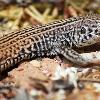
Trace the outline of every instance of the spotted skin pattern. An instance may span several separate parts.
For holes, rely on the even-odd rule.
[[[10,68],[24,60],[30,59],[33,58],[33,59],[37,57],[50,56],[61,54],[62,55],[67,59],[77,64],[85,65],[90,63],[89,61],[85,61],[85,59],[78,53],[71,48],[74,46],[75,46],[79,48],[82,47],[96,43],[99,39],[98,38],[100,34],[100,15],[98,14],[96,15],[89,15],[82,17],[72,18],[68,19],[64,19],[50,23],[43,25],[38,25],[30,27],[7,34],[9,35],[4,35],[6,36],[0,38],[0,73],[5,71]]]

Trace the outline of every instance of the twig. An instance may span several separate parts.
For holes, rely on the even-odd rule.
[[[44,19],[39,17],[31,12],[27,7],[25,10],[26,13],[34,19],[43,24],[44,23],[45,23]]]
[[[87,79],[81,78],[83,79],[78,79],[78,81],[82,82],[80,81],[85,82],[89,82],[96,83],[100,83],[100,80],[94,79],[96,80],[92,79]]]
[[[74,4],[71,0],[70,3],[74,9],[75,9],[82,14],[84,14],[84,13],[83,9],[79,7],[76,5],[75,6],[75,2]]]

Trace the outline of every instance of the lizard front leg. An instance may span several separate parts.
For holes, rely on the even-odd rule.
[[[94,64],[91,62],[93,61],[91,61],[88,59],[83,58],[82,55],[81,55],[72,49],[68,47],[64,46],[56,46],[55,49],[55,51],[59,54],[63,55],[65,58],[74,63],[78,65],[85,66]]]

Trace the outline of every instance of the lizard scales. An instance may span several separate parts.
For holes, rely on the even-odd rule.
[[[71,61],[76,63],[85,64],[85,62],[83,58],[76,52],[72,49],[73,45],[79,47],[93,44],[97,42],[97,40],[96,40],[98,36],[97,35],[99,29],[98,28],[100,21],[100,15],[90,15],[88,16],[75,18],[65,19],[57,21],[44,25],[38,25],[20,30],[11,33],[5,36],[0,38],[0,72],[2,72],[6,70],[20,62],[26,59],[28,59],[46,55],[47,56],[61,54]]]

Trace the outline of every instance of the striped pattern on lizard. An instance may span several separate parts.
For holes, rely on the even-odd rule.
[[[79,16],[81,17],[65,19],[60,20],[50,23],[43,25],[38,25],[30,27],[13,32],[12,32],[5,36],[0,38],[0,73],[3,72],[8,69],[21,62],[21,61],[33,58],[45,56],[49,56],[61,54],[62,55],[67,59],[77,64],[82,65],[86,65],[91,63],[90,61],[86,61],[81,55],[72,49],[73,46],[82,47],[96,43],[100,40],[100,14],[95,14],[95,15]]]

